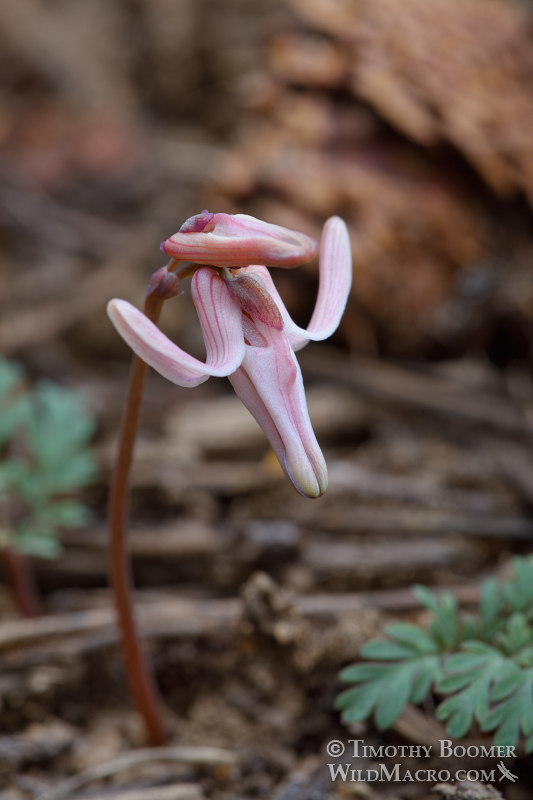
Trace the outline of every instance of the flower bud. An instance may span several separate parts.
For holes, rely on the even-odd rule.
[[[166,300],[183,294],[179,278],[173,271],[169,271],[168,267],[166,266],[155,271],[151,277],[146,294],[146,298],[155,297],[161,300]]]

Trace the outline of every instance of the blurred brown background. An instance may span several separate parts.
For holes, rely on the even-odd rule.
[[[511,0],[5,0],[0,5],[0,352],[22,362],[32,380],[45,376],[81,391],[98,418],[97,450],[102,467],[100,483],[86,495],[97,520],[86,532],[64,533],[64,554],[58,562],[35,564],[49,614],[46,647],[39,627],[14,629],[10,594],[2,593],[0,633],[7,651],[0,726],[10,741],[8,800],[22,800],[141,741],[125,692],[106,586],[106,496],[130,355],[105,316],[105,303],[115,295],[141,305],[149,275],[163,263],[158,244],[199,210],[245,212],[317,236],[326,217],[339,213],[349,225],[354,255],[354,287],[343,323],[331,342],[306,348],[301,359],[313,421],[330,467],[330,490],[313,504],[296,495],[282,476],[261,434],[224,382],[213,380],[189,392],[151,374],[134,472],[132,542],[139,604],[168,706],[185,720],[174,729],[177,742],[237,748],[240,760],[230,776],[168,767],[166,779],[191,783],[190,797],[312,797],[281,792],[299,769],[316,786],[322,742],[344,733],[332,708],[338,670],[390,616],[421,616],[407,588],[415,581],[450,588],[470,604],[484,575],[505,573],[511,555],[529,552],[533,531],[532,388],[533,257],[533,7]],[[274,276],[290,310],[301,325],[310,318],[316,291],[316,264]],[[166,304],[163,326],[184,348],[201,356],[202,345],[191,302],[185,296]],[[413,711],[394,734],[422,744],[443,732],[426,713]],[[323,779],[321,797],[337,798],[336,789]],[[508,798],[527,797],[527,778]],[[429,787],[414,787],[411,797],[426,797]]]
[[[529,356],[531,288],[528,276],[533,168],[531,77],[533,72],[529,8],[500,0],[376,2],[358,0],[335,4],[320,0],[205,3],[167,0],[148,2],[8,2],[0,10],[2,104],[1,108],[2,340],[4,352],[21,352],[83,324],[97,324],[106,297],[122,290],[134,298],[159,259],[155,245],[201,207],[246,211],[318,234],[324,218],[338,212],[350,223],[356,267],[353,302],[344,324],[344,341],[357,350],[375,354],[430,358],[482,353],[504,363]],[[283,276],[295,310],[305,318],[313,299],[312,279],[299,275]],[[113,348],[113,333],[100,329],[100,346]]]

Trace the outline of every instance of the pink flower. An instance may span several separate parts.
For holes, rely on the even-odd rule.
[[[338,326],[346,304],[351,284],[352,268],[349,238],[345,223],[338,217],[330,217],[323,230],[319,263],[319,289],[316,305],[307,329],[299,328],[290,317],[265,266],[246,266],[237,270],[227,268],[242,265],[253,254],[274,265],[285,265],[296,257],[294,248],[301,247],[300,260],[311,257],[315,249],[313,241],[304,236],[244,216],[212,215],[206,212],[186,222],[181,231],[165,243],[165,251],[179,258],[198,259],[225,269],[217,270],[201,267],[193,275],[191,289],[207,348],[205,363],[189,355],[171,341],[140,311],[126,301],[117,299],[109,302],[108,313],[118,332],[139,357],[168,379],[181,386],[196,386],[211,376],[227,376],[238,395],[262,427],[283,468],[299,492],[314,499],[327,489],[327,468],[309,418],[300,368],[294,354],[311,340],[321,340],[330,336]],[[219,236],[219,224],[215,225],[217,239],[206,240],[204,220],[208,217],[208,224],[221,217],[229,240]],[[169,243],[190,235],[192,245],[184,244],[171,251]],[[236,240],[238,226],[245,226],[243,238]],[[195,236],[202,237],[196,251]],[[231,241],[235,257],[232,263]]]
[[[260,263],[268,266],[289,267],[307,262],[316,255],[317,245],[315,241],[304,234],[292,231],[283,227],[267,223],[250,216],[241,214],[233,215],[204,211],[200,214],[192,217],[183,224],[178,232],[161,244],[161,250],[173,258],[220,267],[245,267],[251,264]]]

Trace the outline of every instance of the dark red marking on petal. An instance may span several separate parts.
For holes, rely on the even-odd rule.
[[[229,289],[239,302],[244,311],[254,320],[258,320],[263,323],[280,331],[283,327],[283,320],[277,305],[260,280],[256,276],[238,272],[226,281]]]
[[[209,223],[216,214],[205,210],[200,213],[187,219],[179,229],[179,233],[202,233]]]

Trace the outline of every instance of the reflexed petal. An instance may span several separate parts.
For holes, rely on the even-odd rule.
[[[288,340],[283,332],[258,322],[256,326],[268,346],[258,347],[246,345],[244,359],[240,368],[229,378],[237,394],[262,427],[283,468],[299,492],[308,497],[318,497],[327,490],[327,468],[321,451],[314,434],[309,417],[300,369]]]
[[[286,267],[295,266],[309,261],[317,252],[317,243],[310,237],[283,227],[267,223],[247,215],[231,215],[222,213],[212,214],[205,211],[186,221],[180,230],[162,244],[162,250],[171,257],[196,263],[224,267],[245,267],[252,263],[262,263],[271,266]]]
[[[118,299],[111,300],[108,306],[108,313],[117,331],[138,356],[168,380],[181,386],[192,387],[204,382],[210,376],[226,376],[237,369],[244,357],[244,343],[241,320],[242,312],[238,304],[232,297],[223,281],[211,269],[201,269],[195,275],[192,282],[193,299],[197,309],[205,340],[207,357],[204,363],[186,353],[161,332],[142,312],[126,301]]]
[[[352,265],[351,250],[348,232],[345,223],[338,217],[332,217],[325,224],[321,240],[319,263],[319,287],[316,305],[307,329],[300,328],[292,320],[277,290],[267,269],[262,266],[252,266],[247,271],[262,278],[268,291],[277,304],[283,319],[285,331],[294,350],[299,350],[311,340],[315,341],[327,338],[335,331],[339,324],[346,305],[352,282]]]

